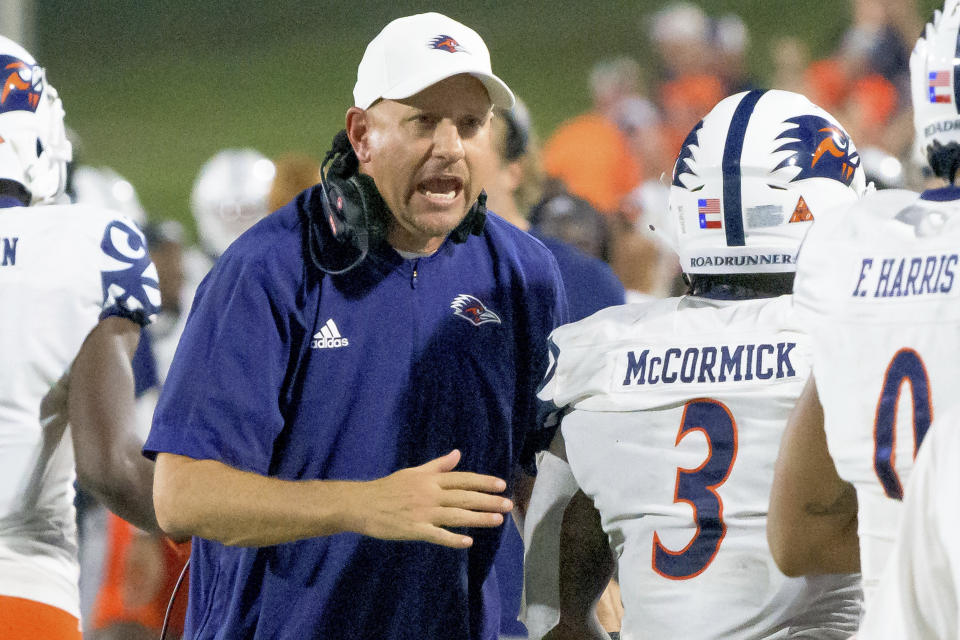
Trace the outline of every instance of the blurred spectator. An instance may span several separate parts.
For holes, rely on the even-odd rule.
[[[530,210],[529,219],[535,230],[536,235],[554,238],[575,248],[586,255],[609,262],[612,254],[612,240],[608,221],[589,202],[567,192],[561,183],[549,180],[544,191],[543,199]]]
[[[806,84],[804,75],[809,65],[809,51],[805,42],[798,37],[792,36],[786,36],[772,40],[769,50],[773,68],[770,83],[770,88],[790,91],[803,94],[814,100]]]
[[[711,67],[711,54],[707,46],[710,40],[711,23],[709,18],[699,6],[689,2],[673,2],[657,12],[652,17],[650,27],[651,38],[658,52],[663,71],[662,78],[668,81],[684,76],[700,74]]]
[[[684,288],[680,275],[680,264],[675,252],[662,235],[652,231],[666,229],[669,188],[657,180],[647,180],[628,197],[626,208],[634,221],[634,225],[623,225],[615,235],[611,265],[626,289],[628,302],[639,302],[681,294]]]
[[[674,141],[670,129],[665,123],[658,108],[649,99],[636,95],[627,97],[620,101],[615,112],[615,120],[626,138],[631,151],[638,159],[643,171],[643,179],[648,180],[657,180],[663,174],[671,171],[676,155],[670,151]],[[633,221],[634,217],[627,214],[627,219]]]
[[[571,321],[578,320],[604,307],[624,302],[623,287],[603,259],[608,253],[609,240],[606,220],[587,203],[560,190],[554,181],[549,192],[543,189],[544,182],[539,165],[539,150],[531,128],[529,115],[523,103],[519,102],[512,110],[496,109],[492,125],[492,137],[498,165],[487,188],[489,209],[541,240],[556,257],[568,296]]]
[[[572,194],[582,197],[602,213],[615,216],[619,211],[624,198],[639,182],[642,172],[638,162],[630,151],[626,139],[616,124],[616,106],[625,96],[637,94],[639,86],[639,65],[626,57],[598,64],[590,75],[594,106],[593,110],[562,124],[547,141],[543,150],[543,161],[547,175],[561,180]]]
[[[872,74],[860,78],[853,82],[845,100],[837,111],[837,117],[845,126],[852,137],[864,146],[880,146],[899,151],[901,144],[890,138],[890,126],[897,109],[898,97],[896,87],[879,74]]]
[[[609,60],[600,62],[592,68],[589,78],[589,82],[595,111],[609,117],[613,117],[621,100],[641,93],[642,83],[642,75],[639,63],[631,58],[623,56]]]
[[[804,74],[806,95],[825,108],[836,112],[838,117],[863,146],[877,145],[897,155],[908,151],[913,131],[909,108],[909,57],[913,40],[919,29],[919,20],[913,0],[851,0],[852,21],[834,55],[826,59],[814,61]]]
[[[879,74],[894,85],[906,101],[909,89],[909,58],[913,43],[921,27],[917,17],[915,1],[911,0],[851,0],[853,23],[844,36],[840,47],[842,58],[847,66],[847,75],[860,75]]]
[[[747,26],[739,15],[729,13],[722,16],[714,22],[712,39],[716,53],[714,68],[717,75],[723,84],[727,95],[757,88],[758,84],[751,76],[748,66],[746,55],[750,40]]]
[[[91,639],[113,638],[141,637],[156,640],[162,627],[168,603],[186,558],[160,537],[146,534],[110,513],[106,524],[110,553],[101,590],[98,595],[93,614]],[[184,583],[170,615],[171,623],[167,638],[179,637],[182,633],[184,617],[186,612],[186,591],[188,586]]]
[[[651,23],[651,34],[663,71],[656,96],[665,119],[665,138],[668,154],[675,158],[687,133],[717,102],[727,95],[723,81],[714,73],[717,63],[713,43],[713,27],[709,18],[700,7],[688,2],[673,2],[654,14]]]
[[[268,210],[272,212],[283,206],[305,189],[318,183],[320,176],[320,163],[314,158],[306,154],[293,152],[289,152],[274,158],[275,173],[268,197]]]
[[[846,97],[850,82],[842,62],[836,58],[828,58],[811,62],[803,75],[804,81],[805,95],[816,104],[823,104],[825,109],[838,111]]]

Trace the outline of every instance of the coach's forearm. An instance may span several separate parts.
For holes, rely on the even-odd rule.
[[[471,547],[472,538],[457,531],[462,528],[499,527],[514,504],[501,495],[507,486],[503,478],[453,470],[460,461],[460,452],[455,450],[416,467],[401,469],[385,477],[365,482],[316,480],[308,481],[287,481],[238,470],[219,462],[166,454],[158,455],[154,487],[154,501],[160,525],[173,537],[197,536],[233,545],[263,546],[349,531],[387,540],[419,540],[455,548]]]
[[[154,487],[154,503],[160,527],[172,537],[196,536],[238,546],[266,546],[312,537],[329,535],[349,530],[346,507],[353,500],[351,482],[317,481],[286,481],[239,470],[214,460],[199,460],[162,452],[157,459]]]

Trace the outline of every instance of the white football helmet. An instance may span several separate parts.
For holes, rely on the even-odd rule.
[[[0,129],[0,177],[20,183],[31,195],[31,204],[53,203],[63,192],[66,184],[66,168],[72,156],[71,144],[67,139],[64,124],[64,111],[56,90],[47,82],[44,70],[26,50],[10,39],[0,36]]]
[[[926,25],[924,33],[917,41],[910,59],[910,69],[916,144],[922,155],[926,159],[926,148],[935,141],[944,145],[954,142],[960,143],[960,112],[958,106],[960,95],[960,61],[957,54],[958,36],[960,29],[960,0],[946,0],[943,11],[935,10],[932,22]]]
[[[203,165],[194,184],[191,199],[191,208],[197,225],[198,237],[205,250],[215,257],[220,256],[232,242],[257,221],[269,213],[267,201],[276,171],[273,162],[257,151],[250,149],[227,149],[219,152]]]
[[[722,100],[689,134],[675,164],[669,201],[672,243],[678,252],[683,272],[694,274],[772,273],[794,272],[797,251],[811,221],[828,209],[857,200],[865,190],[864,174],[856,148],[842,126],[831,115],[799,94],[779,90],[743,92]]]
[[[81,165],[74,168],[73,181],[76,202],[91,205],[101,209],[107,209],[121,213],[135,222],[142,228],[147,223],[147,215],[132,184],[110,168]]]

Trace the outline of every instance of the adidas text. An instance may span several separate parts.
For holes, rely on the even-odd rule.
[[[311,344],[311,348],[316,349],[334,348],[345,347],[349,345],[348,338],[325,338],[312,339]]]

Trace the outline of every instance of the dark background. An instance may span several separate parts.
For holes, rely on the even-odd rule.
[[[356,66],[368,41],[392,18],[427,10],[439,10],[477,29],[491,49],[494,70],[529,104],[537,131],[544,137],[561,121],[590,107],[586,76],[596,61],[626,53],[656,72],[647,34],[650,15],[667,0],[579,2],[363,2],[143,0],[48,0],[36,2],[34,54],[63,98],[68,123],[82,138],[83,163],[114,168],[132,182],[152,219],[174,217],[193,229],[188,204],[193,179],[202,163],[222,147],[251,146],[272,157],[290,149],[321,156],[351,103]],[[752,71],[762,82],[767,74],[770,47],[783,35],[798,35],[808,42],[814,59],[832,54],[850,20],[849,3],[842,0],[711,0],[701,4],[711,16],[738,12],[749,26]],[[936,0],[918,0],[925,16],[941,3]]]

